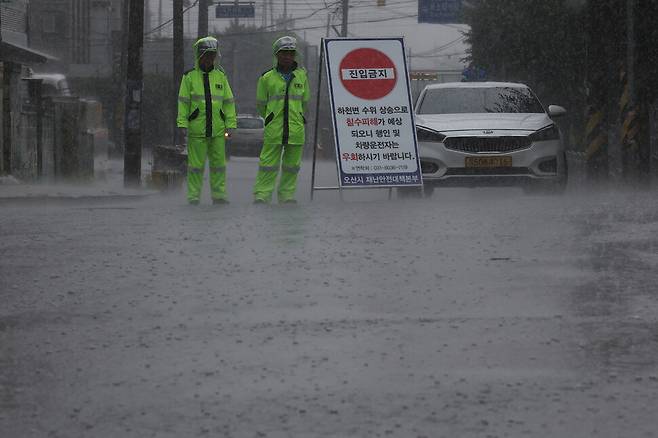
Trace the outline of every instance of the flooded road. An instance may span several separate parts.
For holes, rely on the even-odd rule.
[[[335,192],[321,192],[311,204],[308,197],[310,163],[305,163],[298,206],[252,206],[249,191],[256,170],[252,159],[233,159],[229,164],[230,205],[189,207],[180,193],[128,202],[2,206],[0,231],[0,437],[170,437],[193,436],[250,437],[657,437],[658,371],[658,205],[653,192],[591,191],[572,186],[566,196],[527,195],[515,188],[440,189],[430,199],[388,199],[387,189],[349,192],[342,203]],[[329,183],[336,168],[324,162],[319,184]]]

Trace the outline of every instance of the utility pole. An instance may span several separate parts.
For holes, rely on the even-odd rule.
[[[0,67],[0,174],[9,174],[10,170],[10,156],[9,145],[5,144],[4,123],[5,118],[4,109],[4,75],[5,77],[4,68],[4,62]],[[0,29],[2,28],[2,10],[0,7]],[[2,33],[0,30],[0,44],[2,43]]]
[[[284,26],[284,30],[287,30],[288,26],[287,6],[287,0],[284,0],[283,22]]]
[[[164,0],[159,0],[158,11],[158,25],[161,25],[163,21],[163,5],[162,1]],[[163,29],[161,26],[158,32],[159,39],[160,38],[162,38],[162,33]]]
[[[622,170],[624,179],[632,183],[637,182],[640,175],[640,147],[638,135],[639,127],[635,72],[635,63],[636,59],[635,52],[635,16],[636,0],[626,0],[625,11],[626,25],[626,40],[625,63],[622,67],[620,78],[622,92],[619,103],[621,136]]]
[[[655,182],[658,175],[658,31],[655,25],[658,19],[658,0],[637,2],[634,27],[635,35],[635,71],[634,78],[636,94],[635,94],[638,111],[638,135],[641,185]]]
[[[341,37],[347,37],[348,29],[348,18],[349,0],[342,0],[342,18],[341,33]]]
[[[261,27],[266,27],[267,25],[267,4],[265,0],[263,3],[262,10]]]
[[[173,0],[173,103],[173,109],[174,119],[172,124],[174,133],[172,137],[174,145],[181,143],[186,139],[178,138],[178,129],[176,129],[176,118],[178,103],[179,82],[182,77],[184,69],[184,47],[183,4],[183,0]]]
[[[153,13],[150,0],[145,0],[145,13],[144,11],[145,17],[145,25],[146,29],[150,30],[154,27],[153,22]]]
[[[143,61],[142,56],[144,27],[144,0],[130,0],[129,18],[126,26],[129,36],[127,51],[127,68],[126,97],[124,131],[125,146],[124,157],[124,186],[139,186],[141,182],[142,126],[141,119],[141,111],[143,80]]]
[[[208,36],[208,0],[199,0],[198,7],[199,7],[198,16],[198,38],[202,38]]]
[[[231,80],[235,83],[236,89],[238,86],[238,79],[237,75],[238,67],[238,49],[237,45],[239,38],[237,34],[238,30],[239,23],[239,19],[236,12],[236,16],[233,24],[236,35],[233,35],[231,39],[231,48],[232,52],[231,61]],[[239,0],[234,0],[234,6],[237,13],[239,4]]]
[[[609,152],[608,124],[610,120],[608,108],[608,99],[607,92],[609,79],[607,58],[609,49],[606,49],[608,28],[606,24],[609,20],[610,10],[606,1],[596,0],[588,0],[586,13],[587,21],[586,27],[587,31],[586,94],[587,102],[585,134],[585,146],[584,157],[586,164],[587,178],[594,182],[598,182],[607,179],[609,171],[608,151]]]

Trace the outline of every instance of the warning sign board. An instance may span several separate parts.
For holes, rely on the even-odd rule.
[[[340,187],[373,187],[418,186],[423,184],[419,160],[406,60],[403,38],[365,38],[361,39],[339,38],[324,40],[323,48],[325,56],[334,127]]]
[[[343,86],[352,94],[358,98],[372,100],[383,98],[391,92],[395,86],[397,78],[395,66],[392,60],[384,53],[378,50],[370,48],[358,48],[347,54],[342,60],[340,64],[341,81]]]

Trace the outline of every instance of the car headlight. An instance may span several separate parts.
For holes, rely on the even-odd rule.
[[[559,140],[560,134],[558,128],[554,124],[543,128],[537,131],[529,136],[530,140],[534,142],[539,141]]]
[[[416,126],[417,139],[418,141],[429,142],[442,142],[445,140],[446,136],[437,131],[427,128],[420,126]]]

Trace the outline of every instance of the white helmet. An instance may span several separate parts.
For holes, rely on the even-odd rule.
[[[197,52],[197,57],[199,58],[208,52],[215,52],[219,57],[218,41],[216,38],[209,36],[199,39],[195,44]]]
[[[283,50],[287,50],[296,51],[297,49],[297,41],[295,37],[289,36],[285,36],[276,40],[273,44],[273,53],[276,55],[279,51]]]

